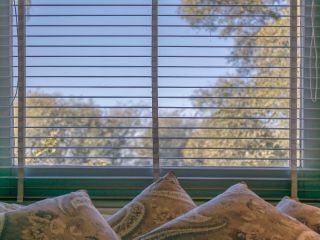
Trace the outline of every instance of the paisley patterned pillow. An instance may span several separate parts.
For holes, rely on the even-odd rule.
[[[167,222],[187,212],[196,206],[188,194],[183,190],[174,174],[170,171],[164,178],[159,180],[148,187],[140,194],[123,208],[107,219],[108,222],[111,226],[122,239],[123,240],[131,240],[138,236],[142,235]]]
[[[320,208],[301,203],[292,199],[285,197],[279,202],[277,206],[276,206],[279,211],[289,215],[290,216],[295,218],[313,230],[319,233],[320,233]]]
[[[69,240],[73,239],[82,240],[117,240],[119,239],[100,214],[95,208],[86,192],[82,191],[79,191],[55,198],[43,200],[17,210],[4,213],[0,213],[0,240]]]
[[[252,240],[257,239],[262,240],[319,240],[320,236],[296,220],[288,216],[277,211],[275,207],[265,201],[249,190],[245,184],[236,184],[228,189],[227,191],[208,202],[173,220],[163,225],[149,233],[134,240],[186,240]]]
[[[0,213],[2,213],[12,211],[19,209],[23,207],[23,205],[15,204],[10,204],[2,202],[0,202]]]

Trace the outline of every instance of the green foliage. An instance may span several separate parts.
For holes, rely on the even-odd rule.
[[[175,127],[191,127],[190,123],[188,123],[185,119],[181,118],[183,116],[183,112],[179,111],[174,111],[172,112],[162,112],[161,115],[162,116],[159,120],[159,124],[160,150],[160,157],[163,159],[170,158],[170,159],[162,161],[161,165],[178,166],[184,165],[184,161],[179,160],[184,156],[183,150],[188,140],[188,136],[191,130],[185,129],[175,129]],[[139,149],[138,151],[141,156],[151,156],[152,158],[152,153],[151,149],[153,145],[151,139],[142,139],[140,143],[143,147],[149,148],[149,150],[143,149]],[[150,128],[143,134],[146,136],[152,136],[152,132]]]
[[[132,145],[136,145],[136,141],[128,139],[137,135],[137,131],[129,127],[142,126],[144,122],[140,119],[122,118],[120,117],[138,116],[141,114],[138,110],[132,109],[119,110],[113,109],[106,111],[101,110],[91,101],[63,99],[64,98],[55,98],[48,94],[37,92],[30,92],[27,101],[27,105],[32,108],[27,109],[27,138],[26,142],[27,150],[27,163],[32,164],[42,164],[105,165],[127,165],[121,157],[128,156],[133,156],[122,149]],[[120,118],[110,118],[107,116],[117,116]],[[122,126],[129,128],[116,128]]]
[[[204,165],[227,166],[284,166],[287,162],[283,162],[268,160],[254,160],[257,159],[271,159],[288,157],[288,151],[280,149],[287,148],[287,141],[273,139],[287,137],[287,131],[270,130],[269,128],[273,128],[280,127],[281,121],[267,120],[264,119],[277,114],[271,111],[260,109],[245,109],[248,107],[262,107],[265,105],[264,100],[257,100],[250,98],[246,99],[249,89],[229,89],[199,90],[197,95],[206,96],[223,96],[227,98],[223,99],[213,100],[209,102],[202,99],[194,102],[194,106],[217,106],[221,108],[213,113],[201,110],[201,115],[211,117],[202,121],[200,127],[205,128],[193,131],[190,140],[187,141],[186,148],[183,152],[185,157],[196,158],[200,158],[186,161],[186,165]],[[233,79],[231,80],[223,80],[220,82],[221,86],[237,87],[248,86],[248,83],[239,79],[237,80]],[[214,129],[204,129],[212,126]]]
[[[179,8],[179,12],[188,23],[195,28],[197,28],[202,25],[209,32],[213,32],[224,38],[235,36],[234,41],[235,45],[240,46],[254,46],[257,39],[253,37],[267,24],[277,21],[282,13],[280,10],[286,11],[286,8],[282,8],[271,6],[274,5],[287,3],[287,0],[250,0],[245,2],[246,5],[241,6],[241,3],[233,0],[181,0],[181,7]],[[252,58],[242,56],[250,56],[254,55],[256,49],[250,48],[236,48],[232,50],[231,55],[235,57],[228,60],[235,66],[247,66],[249,69],[238,69],[239,72],[244,73],[250,72],[250,68],[255,67],[255,60]]]
[[[236,3],[232,1],[225,1],[181,0],[184,5],[198,4],[192,7],[182,6],[179,11],[184,14],[193,15],[207,15],[205,16],[187,16],[183,18],[196,28],[200,24],[210,25],[259,26],[254,28],[250,27],[235,27],[207,28],[207,30],[217,33],[224,37],[232,35],[247,37],[237,37],[234,44],[238,46],[265,46],[261,48],[237,48],[230,54],[235,57],[230,61],[236,66],[247,67],[246,71],[239,70],[237,74],[250,76],[250,79],[219,79],[219,86],[232,88],[201,90],[197,91],[195,95],[204,96],[221,96],[227,98],[210,101],[203,99],[193,101],[195,106],[212,106],[220,108],[213,113],[209,113],[212,118],[204,120],[200,126],[211,126],[230,129],[206,130],[196,130],[192,133],[191,138],[201,137],[212,138],[199,140],[189,139],[186,144],[186,148],[197,148],[191,150],[187,149],[183,152],[185,157],[199,158],[196,164],[194,160],[190,160],[185,163],[191,165],[198,164],[202,165],[233,166],[286,166],[288,161],[258,160],[254,159],[265,159],[288,158],[288,150],[289,144],[287,140],[278,140],[288,138],[288,130],[272,130],[279,128],[286,128],[289,120],[275,120],[279,118],[288,118],[289,111],[284,109],[289,108],[289,82],[287,78],[290,74],[287,68],[289,64],[289,48],[265,48],[270,47],[289,46],[289,38],[284,36],[289,36],[289,29],[283,27],[279,28],[275,26],[289,26],[289,18],[279,18],[280,14],[288,14],[288,8],[283,8],[282,12],[277,12],[275,8],[268,5],[281,3],[286,5],[287,1],[273,1],[253,0],[246,3],[260,7],[225,7]],[[260,15],[269,15],[269,17],[244,17],[244,15]],[[214,14],[219,15],[234,15],[234,17],[213,17]],[[201,149],[201,147],[212,148],[217,149]],[[212,4],[216,6],[202,6]],[[275,87],[284,89],[271,89]],[[255,109],[242,109],[244,108],[257,108]],[[201,114],[207,114],[202,110]],[[246,128],[253,128],[251,131]],[[225,160],[229,158],[234,160]]]

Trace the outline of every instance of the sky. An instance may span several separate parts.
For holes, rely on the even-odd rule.
[[[134,86],[151,87],[151,36],[151,7],[141,6],[80,6],[62,6],[32,6],[29,11],[29,15],[75,15],[88,14],[121,15],[119,16],[66,16],[56,17],[28,16],[27,21],[27,30],[27,57],[27,84],[30,90],[38,90],[56,95],[72,96],[133,96],[150,97],[148,98],[107,98],[94,98],[95,103],[104,106],[144,104],[151,107],[151,88],[124,88],[120,89],[90,88],[90,86]],[[230,55],[230,48],[209,48],[212,46],[233,46],[233,39],[222,39],[215,37],[159,37],[159,66],[170,66],[172,67],[159,67],[159,86],[213,86],[217,79],[213,78],[169,78],[163,76],[224,76],[233,72],[233,68],[181,68],[172,66],[229,66],[225,58],[201,58],[163,57],[167,56],[209,56]],[[173,96],[191,96],[196,88],[189,89],[159,88],[159,106],[191,106],[190,99],[166,99],[160,97]],[[169,14],[176,15],[178,10],[176,6],[161,6],[159,10],[159,25],[188,25],[186,21],[177,16],[160,16]],[[196,29],[189,27],[159,27],[159,35],[210,35],[209,31]],[[107,0],[109,1],[96,0],[92,1],[80,0],[76,4],[126,4],[131,1]],[[129,26],[69,27],[38,26],[41,25],[146,25],[148,26]],[[64,1],[58,0],[43,1],[39,0],[32,0],[32,4],[74,4],[73,0]],[[181,0],[160,0],[158,4],[179,4]],[[176,48],[160,46],[182,46],[184,45],[210,46],[204,48],[194,48],[182,47]],[[32,86],[70,86],[70,88],[32,88]],[[152,0],[134,0],[131,4],[150,4]],[[90,45],[90,47],[61,47],[62,45]],[[123,37],[104,37],[95,35],[127,35]],[[65,37],[67,35],[88,35],[85,37]],[[150,16],[122,16],[131,14],[148,15]],[[30,37],[33,35],[48,35],[48,37]],[[49,37],[50,35],[64,35],[64,37]],[[149,35],[146,37],[132,37],[135,35]],[[100,56],[117,56],[129,56],[127,57],[101,57]],[[111,66],[139,66],[137,67],[115,67]],[[71,88],[79,85],[87,88]],[[50,47],[44,45],[54,45],[59,47]],[[91,47],[101,45],[109,47]],[[51,77],[53,76],[70,76],[68,77]],[[30,57],[32,56],[48,56],[46,57]],[[126,47],[131,45],[140,47]],[[62,57],[49,57],[51,56],[64,56]],[[90,77],[92,76],[103,76],[105,77]],[[106,76],[117,76],[116,78]]]

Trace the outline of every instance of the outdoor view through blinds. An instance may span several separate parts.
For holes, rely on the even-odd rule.
[[[257,167],[289,167],[289,159],[300,159],[301,146],[300,78],[301,50],[300,7],[290,5],[290,0],[256,0],[252,1],[216,0],[179,0],[91,1],[34,0],[26,5],[25,32],[25,96],[17,95],[14,87],[12,96],[14,111],[14,159],[18,156],[18,133],[23,121],[18,121],[19,106],[26,110],[24,127],[25,135],[23,151],[26,165],[79,165],[102,166],[151,166],[158,157],[160,166],[218,166]],[[18,53],[17,24],[18,6],[13,6],[12,14],[14,86],[18,85]]]

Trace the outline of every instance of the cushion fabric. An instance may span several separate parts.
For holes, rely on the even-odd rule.
[[[23,207],[23,205],[15,204],[10,204],[2,202],[0,202],[0,213],[2,213],[12,211],[19,209]]]
[[[206,203],[175,219],[165,224],[143,236],[136,238],[136,240],[180,240],[184,239],[193,240],[319,240],[320,236],[296,220],[288,216],[277,211],[275,207],[265,201],[249,190],[245,184],[236,184],[228,189],[227,191]]]
[[[113,231],[102,216],[93,205],[87,193],[83,191],[79,191],[55,198],[43,200],[17,210],[4,213],[0,213],[0,239],[3,240],[119,240],[118,236]]]
[[[187,212],[196,206],[188,194],[183,190],[174,174],[170,172],[163,178],[152,184],[148,187],[128,204],[113,215],[107,219],[108,222],[118,235],[124,240],[131,240],[138,236],[142,235],[167,222]]]
[[[276,206],[278,210],[295,218],[313,230],[319,233],[320,233],[320,208],[301,203],[292,199],[285,197],[279,202],[277,206]]]

